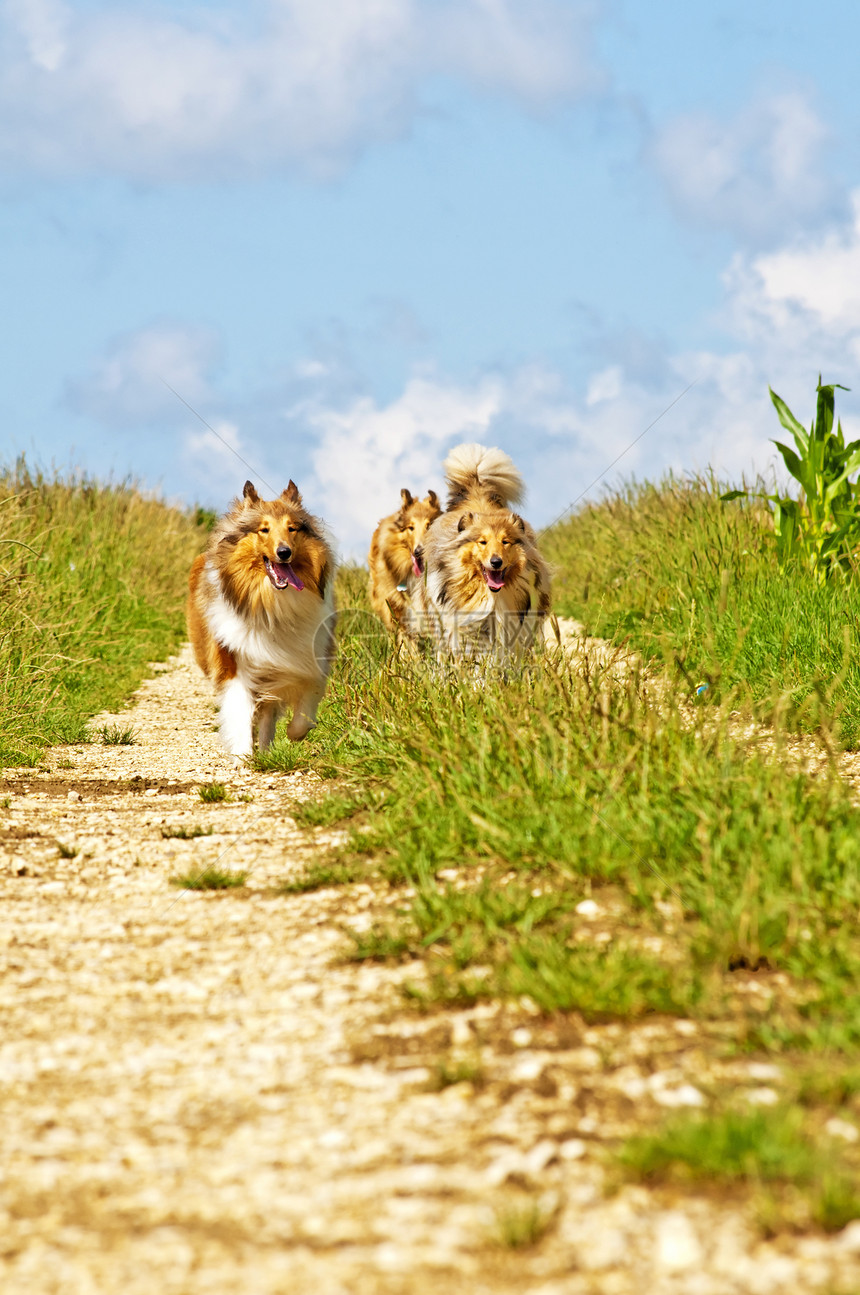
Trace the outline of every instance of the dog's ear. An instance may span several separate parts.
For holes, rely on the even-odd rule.
[[[247,480],[244,485],[243,492],[243,496],[248,504],[255,504],[259,502],[259,497],[254,486],[250,480]]]
[[[474,519],[474,514],[470,512],[462,514],[459,520],[457,529],[459,534],[469,526],[471,525]]]
[[[525,523],[522,517],[519,514],[511,513],[511,523],[518,528],[521,533],[525,533]]]
[[[282,498],[288,502],[295,505],[300,505],[302,501],[300,493],[297,487],[291,478],[288,485],[282,492]]]
[[[432,508],[438,509],[439,507],[438,497],[435,491],[429,489],[427,496],[427,501]]]
[[[411,506],[414,501],[410,491],[406,488],[402,488],[400,492],[402,503],[402,508],[405,509]]]

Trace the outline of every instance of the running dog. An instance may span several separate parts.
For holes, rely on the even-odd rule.
[[[519,659],[532,645],[537,629],[551,609],[550,573],[539,552],[534,531],[512,508],[524,495],[524,481],[509,456],[499,449],[465,443],[451,451],[444,465],[449,493],[446,512],[431,524],[423,541],[425,572],[423,580],[411,579],[407,621],[412,635],[433,640],[438,658],[458,661],[488,658],[503,664]]]
[[[368,559],[369,571],[369,594],[372,607],[389,630],[403,631],[406,614],[408,589],[407,583],[412,577],[420,579],[423,573],[423,540],[428,527],[442,513],[436,493],[430,489],[425,499],[414,498],[405,487],[401,492],[402,505],[399,511],[381,520],[373,535]]]
[[[302,740],[314,725],[334,656],[334,556],[321,522],[307,512],[293,480],[275,501],[262,501],[250,480],[245,483],[242,499],[234,500],[229,512],[216,524],[207,551],[195,559],[190,572],[187,614],[189,635],[198,664],[214,684],[219,702],[220,741],[237,762],[253,752],[255,725],[259,749],[270,747],[278,719],[288,706],[293,712],[287,731],[291,740]]]

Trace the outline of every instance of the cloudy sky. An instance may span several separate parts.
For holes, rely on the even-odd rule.
[[[818,372],[857,390],[840,397],[845,428],[860,436],[860,107],[855,88],[860,9],[844,0],[822,0],[814,10],[796,0],[650,0],[133,0],[0,0],[0,261],[3,289],[0,419],[3,455],[137,479],[171,498],[223,508],[247,477],[278,491],[292,475],[349,555],[363,556],[375,520],[396,506],[400,486],[441,488],[440,460],[453,443],[478,439],[507,448],[527,476],[530,518],[543,525],[574,500],[627,477],[714,468],[733,477],[769,465],[778,426],[766,392],[769,382],[807,422]]]

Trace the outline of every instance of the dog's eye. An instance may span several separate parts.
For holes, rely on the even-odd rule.
[[[293,526],[289,526],[291,527],[288,527],[288,531],[291,535],[292,534],[296,533],[297,528]]]
[[[262,534],[268,534],[269,532],[269,528],[267,527],[261,527],[259,533]]]
[[[479,540],[480,545],[485,547],[487,545],[487,541],[484,539]]]

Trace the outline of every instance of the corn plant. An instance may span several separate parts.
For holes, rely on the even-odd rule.
[[[794,560],[808,566],[821,581],[839,570],[852,569],[856,552],[860,546],[860,484],[851,482],[850,475],[860,469],[860,440],[845,443],[840,421],[833,432],[835,389],[849,390],[839,384],[822,384],[819,374],[816,416],[808,433],[782,399],[769,387],[770,395],[782,426],[793,436],[796,450],[780,441],[774,441],[791,476],[799,483],[802,493],[799,499],[777,493],[756,492],[771,508],[779,563],[781,567]],[[720,497],[726,501],[750,495],[748,491],[732,490]]]

